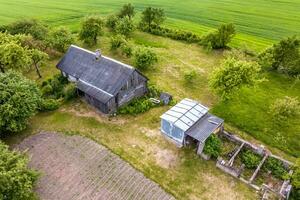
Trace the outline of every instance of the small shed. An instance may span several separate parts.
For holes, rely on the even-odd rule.
[[[223,129],[223,124],[224,120],[213,115],[208,112],[209,109],[196,101],[186,98],[181,101],[161,116],[161,131],[164,135],[168,137],[173,141],[180,147],[185,146],[187,138],[191,138],[197,142],[198,146],[197,154],[201,154],[206,140],[210,135],[219,131]]]

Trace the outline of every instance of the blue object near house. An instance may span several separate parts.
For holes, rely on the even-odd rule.
[[[172,139],[177,145],[181,147],[185,145],[186,141],[190,138],[198,142],[198,151],[199,155],[202,152],[206,139],[212,134],[222,130],[224,120],[217,117],[213,115],[208,112],[209,109],[196,101],[185,98],[161,116],[161,132],[166,136]]]

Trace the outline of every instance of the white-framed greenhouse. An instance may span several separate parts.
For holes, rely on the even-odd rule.
[[[209,108],[193,100],[185,98],[166,112],[161,116],[161,132],[166,136],[170,138],[180,147],[184,145],[186,137],[189,136],[196,140],[200,143],[204,144],[206,139],[213,133],[221,129],[223,125],[224,120],[217,117],[209,113]]]

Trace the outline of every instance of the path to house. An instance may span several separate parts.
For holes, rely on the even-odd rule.
[[[163,190],[157,184],[146,177],[127,163],[104,147],[89,139],[79,136],[68,136],[60,134],[48,133],[43,132],[26,139],[16,147],[20,150],[26,150],[31,159],[29,165],[42,173],[37,185],[36,191],[42,200],[64,200],[95,199],[100,200],[119,199],[147,199],[168,200],[174,198]]]

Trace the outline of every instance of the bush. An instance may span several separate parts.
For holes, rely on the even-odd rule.
[[[126,42],[125,38],[121,35],[117,34],[119,35],[112,36],[110,40],[111,45],[111,49],[114,50],[115,50],[121,47],[121,45],[125,44]]]
[[[205,141],[205,145],[203,151],[204,153],[215,158],[216,158],[220,155],[222,146],[222,142],[221,141],[217,136],[218,135],[213,134]]]
[[[50,78],[43,82],[41,86],[42,93],[44,97],[57,99],[65,97],[64,96],[63,90],[65,86],[66,85],[68,84],[68,82],[67,78],[66,78],[60,74],[56,74],[58,75],[54,75],[53,78]]]
[[[192,83],[195,79],[197,75],[197,72],[193,70],[192,71],[186,72],[184,74],[184,78],[185,82],[190,83]]]
[[[157,55],[151,50],[147,48],[140,48],[136,50],[134,54],[134,59],[135,65],[138,69],[143,70],[145,70],[152,66],[152,65],[158,61]]]
[[[282,122],[288,119],[289,118],[300,114],[300,103],[297,98],[289,97],[287,96],[282,99],[277,99],[270,107],[270,113],[273,117],[274,120],[278,122]]]
[[[74,83],[70,83],[65,86],[63,91],[64,95],[64,99],[68,101],[69,100],[73,99],[77,97],[77,89],[75,84]]]
[[[75,41],[75,39],[70,31],[65,27],[60,27],[55,29],[50,32],[49,41],[51,47],[60,52],[66,52],[70,45],[74,43]]]
[[[273,176],[280,179],[284,179],[287,175],[288,173],[283,164],[282,161],[279,160],[275,158],[271,157],[269,157],[266,161],[263,167],[263,169],[271,171],[271,172]]]
[[[0,141],[0,187],[0,199],[7,200],[18,200],[27,199],[25,200],[35,199],[35,195],[33,191],[34,186],[37,180],[38,176],[37,172],[30,170],[27,166],[28,162],[28,158],[23,154],[19,153],[15,151],[10,151],[7,145]]]
[[[148,86],[148,91],[147,96],[150,98],[159,98],[162,91],[161,89],[160,91],[160,89],[156,87],[157,86],[151,83],[149,83]]]
[[[121,45],[121,48],[122,54],[126,56],[127,57],[131,57],[133,54],[133,48],[127,43],[125,43]]]
[[[135,28],[135,26],[132,20],[128,17],[124,17],[124,18],[119,19],[116,24],[115,27],[115,32],[118,34],[124,35],[124,36],[128,37],[134,32]]]
[[[116,25],[119,19],[118,16],[114,15],[109,15],[106,20],[106,27],[110,29],[111,30],[115,30]]]
[[[241,161],[242,159],[243,164],[245,164],[246,168],[251,169],[255,169],[259,164],[261,160],[261,157],[257,154],[256,154],[249,150],[247,150],[242,152]]]
[[[140,98],[132,100],[129,104],[118,109],[118,113],[121,114],[127,114],[134,115],[138,114],[143,113],[149,110],[153,107],[156,106],[146,97],[142,97],[144,98]]]
[[[41,104],[39,110],[42,111],[52,111],[58,109],[60,105],[58,101],[54,99],[44,99]]]

